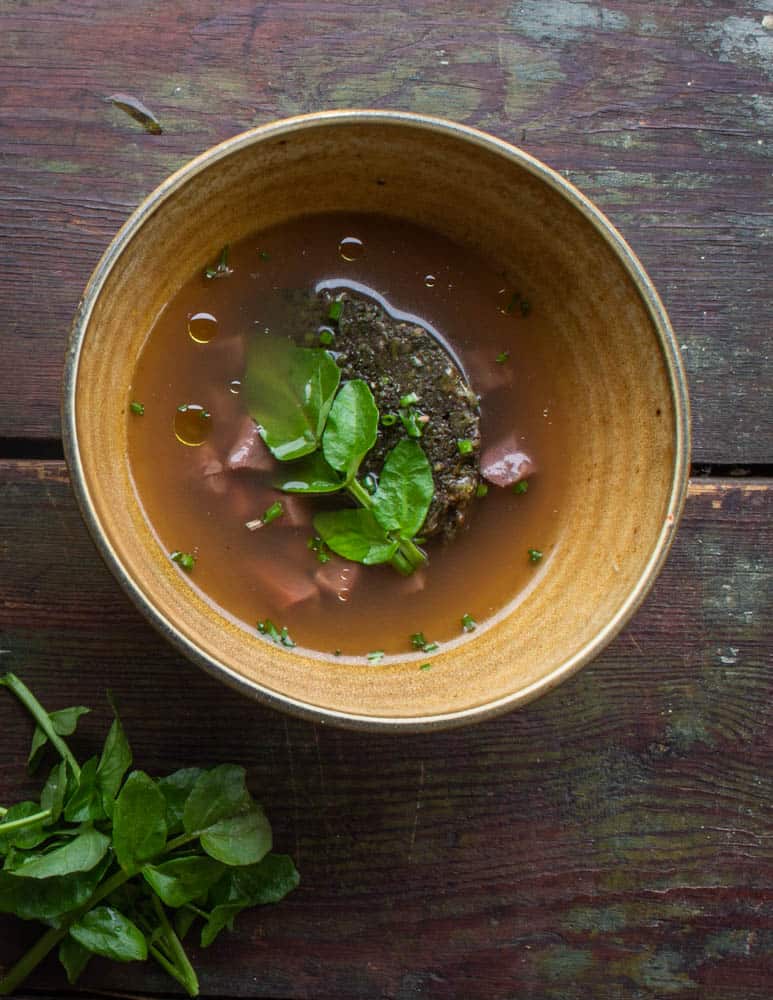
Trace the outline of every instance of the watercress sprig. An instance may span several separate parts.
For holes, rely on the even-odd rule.
[[[60,755],[42,790],[39,802],[22,802],[0,811],[0,911],[51,925],[0,981],[0,995],[12,993],[55,946],[69,982],[73,985],[94,953],[121,962],[154,958],[192,997],[198,994],[198,979],[181,943],[195,921],[202,919],[201,943],[204,948],[246,907],[279,901],[300,882],[291,858],[271,852],[272,838],[269,822],[246,788],[244,769],[228,763],[208,770],[189,767],[157,780],[138,770],[130,771],[132,754],[117,712],[100,756],[79,764],[61,735],[73,732],[83,707],[48,713],[20,679],[9,672],[0,681],[26,706],[36,723],[31,760],[37,762],[48,745]]]
[[[402,439],[387,455],[375,491],[371,490],[357,477],[363,461],[376,442],[380,415],[369,385],[359,378],[340,384],[340,371],[328,352],[318,348],[299,348],[286,339],[260,333],[252,343],[243,384],[247,406],[273,456],[287,464],[275,485],[287,492],[322,494],[344,491],[358,504],[358,508],[316,514],[314,528],[328,548],[345,558],[369,565],[387,562],[406,576],[427,561],[415,540],[429,509],[434,493],[433,475],[424,451],[415,438]]]

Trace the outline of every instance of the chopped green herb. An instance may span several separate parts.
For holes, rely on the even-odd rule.
[[[201,410],[199,414],[199,418],[204,421],[211,420],[211,413],[207,410]]]
[[[328,329],[322,329],[319,334],[319,340],[320,344],[324,346],[328,346],[332,344],[334,339],[334,336],[332,331]]]
[[[531,547],[528,551],[529,560],[533,563],[538,563],[543,557],[543,552],[532,548]]]
[[[343,303],[338,300],[331,302],[328,312],[328,318],[334,322],[339,322],[343,309]]]
[[[439,647],[439,643],[435,642],[427,642],[423,632],[418,632],[411,635],[410,639],[412,646],[416,649],[429,653],[436,651]]]
[[[261,519],[264,525],[270,524],[273,521],[283,516],[284,510],[282,503],[280,501],[276,501],[266,510]]]
[[[510,356],[510,351],[505,351],[498,354],[495,361],[499,364],[504,364],[509,360]]]
[[[145,407],[143,403],[136,401],[130,401],[130,411],[134,414],[140,416],[144,415],[145,411]]]
[[[486,496],[489,492],[489,488],[486,483],[480,482],[476,490],[476,497],[481,498]]]
[[[431,669],[431,664],[427,662],[420,665],[419,670],[424,671]]]
[[[271,255],[267,251],[261,250],[258,254],[261,260],[267,261],[271,259]]]
[[[528,492],[529,485],[528,480],[521,480],[513,485],[513,492],[520,495],[524,494]]]
[[[219,259],[215,267],[207,267],[204,272],[204,277],[209,280],[226,277],[233,273],[233,269],[229,267],[228,262],[230,246],[226,244],[221,251]]]
[[[192,571],[195,565],[196,557],[191,553],[176,550],[170,554],[170,559],[182,567],[181,568],[188,572]]]
[[[333,651],[333,656],[338,656],[342,655],[342,650],[339,648]]]
[[[508,305],[504,311],[509,314],[515,311],[516,307],[518,307],[522,316],[525,318],[531,313],[531,305],[529,301],[523,297],[520,293],[516,291],[513,294]]]
[[[465,613],[461,619],[461,623],[463,631],[468,632],[474,631],[477,627],[477,623],[469,613]]]
[[[469,439],[457,439],[457,446],[458,450],[461,455],[470,455],[473,451],[473,442]]]
[[[439,643],[435,642],[431,642],[426,644],[423,648],[424,653],[431,653],[436,651],[439,647]]]
[[[320,536],[314,536],[308,540],[307,545],[308,549],[315,552],[318,560],[320,563],[324,564],[330,561],[329,548]]]
[[[389,412],[391,413],[386,413],[381,416],[381,422],[384,427],[390,427],[396,424],[397,420],[399,419],[397,414]]]
[[[374,495],[377,491],[378,487],[378,483],[374,475],[368,472],[363,478],[363,484],[368,493]]]
[[[408,409],[400,408],[399,412],[400,418],[409,437],[414,438],[419,438],[422,434],[422,427],[416,410],[412,406]]]
[[[377,650],[378,651],[373,651],[367,654],[368,661],[374,663],[378,663],[382,661],[385,655],[383,651]]]
[[[419,397],[414,391],[401,397],[399,405],[401,407],[406,408],[415,404],[419,402]]]
[[[293,648],[296,644],[289,636],[287,627],[278,628],[270,619],[257,621],[257,629],[260,634],[265,636],[275,642],[288,648]]]

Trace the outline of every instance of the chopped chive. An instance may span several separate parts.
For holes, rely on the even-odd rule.
[[[367,654],[367,661],[374,663],[378,663],[382,661],[385,655],[383,651],[377,650],[378,651],[373,651]]]
[[[424,671],[431,669],[431,664],[427,662],[420,665],[419,670]]]
[[[470,455],[473,451],[473,442],[469,439],[457,439],[457,446],[458,450],[461,455]]]
[[[343,308],[343,303],[337,299],[336,301],[331,302],[328,312],[328,318],[334,322],[338,322],[342,314]]]
[[[329,548],[320,536],[314,536],[308,540],[307,545],[308,549],[315,552],[317,559],[321,564],[325,564],[330,561]]]
[[[213,268],[208,266],[204,272],[204,277],[209,280],[228,276],[233,273],[233,269],[229,267],[228,260],[230,247],[226,244],[221,251],[217,265]]]
[[[292,648],[296,645],[289,635],[287,627],[278,628],[270,619],[258,621],[256,626],[259,633],[265,636],[277,644],[282,645],[288,648]]]
[[[410,635],[410,640],[413,647],[417,649],[424,649],[426,644],[426,640],[423,632],[418,632]]]
[[[267,251],[261,250],[258,254],[261,260],[267,261],[271,259],[271,255]]]
[[[337,657],[341,655],[342,655],[342,650],[340,648],[333,650],[333,655]]]
[[[528,480],[521,480],[513,485],[513,492],[520,495],[524,494],[528,492],[529,486]]]
[[[411,392],[401,397],[399,405],[401,407],[406,408],[415,404],[419,402],[419,396],[415,392]]]
[[[192,571],[195,565],[196,557],[191,553],[176,550],[170,554],[170,559],[179,565],[184,570],[188,572]]]
[[[332,331],[328,329],[322,329],[319,334],[319,340],[320,344],[324,346],[328,346],[332,344],[334,339],[334,336]]]
[[[543,552],[537,549],[529,548],[528,551],[529,560],[533,563],[538,563],[543,557]]]
[[[207,410],[201,410],[199,413],[199,419],[204,421],[211,420],[211,413]]]
[[[386,413],[381,416],[381,422],[384,427],[390,427],[394,425],[397,421],[399,419],[397,414],[389,412],[391,413]]]
[[[499,364],[504,364],[509,360],[510,356],[510,351],[503,351],[496,356],[496,362]]]
[[[468,632],[474,631],[477,627],[477,623],[469,613],[466,613],[462,616],[461,623],[463,631]]]
[[[419,438],[422,434],[422,427],[418,420],[418,415],[413,407],[406,409],[401,407],[399,411],[400,418],[409,437],[414,438]]]
[[[177,412],[184,413],[188,412],[188,404],[180,404],[177,408]]]
[[[481,498],[486,496],[489,492],[489,488],[487,484],[482,482],[477,485],[476,491],[476,497]]]
[[[431,653],[437,651],[439,648],[439,642],[432,642],[426,644],[423,648],[424,653]]]
[[[368,493],[374,495],[378,488],[378,483],[375,477],[372,473],[367,473],[363,478],[363,484]]]
[[[280,501],[276,501],[266,510],[261,519],[264,525],[266,525],[279,518],[284,515],[284,509],[282,504]]]
[[[130,401],[130,411],[134,414],[140,416],[144,415],[145,411],[145,408],[143,403],[136,401]]]

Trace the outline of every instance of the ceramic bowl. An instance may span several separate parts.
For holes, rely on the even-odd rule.
[[[517,707],[554,687],[596,656],[634,614],[664,562],[685,499],[689,461],[688,394],[677,345],[661,300],[631,249],[596,207],[557,173],[519,149],[478,131],[438,119],[398,112],[348,111],[305,115],[253,129],[207,151],[166,180],[134,212],[97,265],[77,312],[67,351],[63,409],[64,442],[73,485],[87,524],[111,571],[145,616],[191,660],[240,690],[278,708],[322,722],[369,729],[412,731],[471,723]],[[335,210],[378,212],[410,219],[489,255],[524,276],[549,317],[555,350],[569,353],[573,375],[561,389],[576,416],[565,443],[567,472],[576,483],[561,513],[561,551],[508,616],[453,650],[435,656],[432,671],[417,671],[415,660],[372,666],[325,662],[274,646],[222,617],[188,586],[151,533],[135,494],[128,465],[125,403],[138,355],[156,316],[185,281],[224,245],[299,214]]]

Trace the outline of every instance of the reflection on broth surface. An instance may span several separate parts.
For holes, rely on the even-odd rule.
[[[136,370],[129,398],[143,403],[145,413],[128,412],[130,465],[142,506],[165,549],[195,556],[189,578],[208,598],[254,633],[259,620],[267,637],[333,655],[422,654],[414,635],[421,632],[429,647],[465,635],[461,620],[467,615],[481,628],[534,581],[558,542],[556,525],[566,482],[562,467],[561,359],[552,355],[550,329],[539,306],[516,278],[439,235],[402,221],[369,215],[322,215],[295,220],[230,247],[225,269],[196,273],[172,300],[150,332]],[[277,473],[287,470],[270,455],[246,409],[245,364],[251,341],[267,332],[333,353],[346,379],[366,378],[380,408],[379,437],[361,472],[366,489],[375,491],[385,454],[401,440],[417,440],[434,461],[435,500],[425,523],[427,565],[404,577],[389,565],[363,565],[332,554],[316,538],[313,515],[354,505],[342,494],[305,496],[276,490]],[[386,302],[397,318],[367,326],[367,316],[378,312]],[[412,330],[414,348],[402,345],[389,322]],[[454,406],[441,406],[440,384],[445,392],[456,393]],[[386,360],[382,377],[361,366]],[[357,289],[371,290],[372,298],[358,297]],[[441,463],[454,470],[444,480]],[[343,315],[334,303],[343,295]],[[535,562],[530,549],[546,557]],[[363,323],[355,329],[355,309]]]

